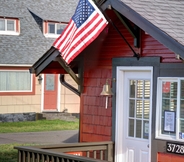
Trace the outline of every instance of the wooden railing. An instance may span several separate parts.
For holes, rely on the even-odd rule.
[[[113,162],[113,144],[112,140],[107,142],[94,142],[72,143],[64,144],[50,145],[30,146],[19,146],[13,147],[18,150],[18,162],[108,162]]]

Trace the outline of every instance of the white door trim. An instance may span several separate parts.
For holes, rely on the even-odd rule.
[[[117,80],[116,83],[116,109],[115,134],[115,162],[122,162],[124,159],[124,155],[122,154],[123,150],[123,144],[122,146],[123,140],[123,135],[124,137],[123,129],[119,129],[119,126],[122,122],[123,124],[123,117],[122,119],[123,109],[121,108],[119,108],[123,101],[121,100],[126,97],[122,96],[122,91],[124,83],[124,73],[128,71],[149,71],[151,74],[151,78],[150,76],[151,81],[151,85],[150,86],[151,92],[150,105],[152,105],[152,96],[153,78],[153,67],[147,66],[142,67],[138,66],[132,66],[134,67],[126,66],[117,66],[116,71]],[[150,113],[149,116],[150,120],[149,139],[149,162],[151,162],[151,124],[152,126],[151,121],[152,109],[150,109]],[[121,97],[121,99],[119,98]],[[121,96],[120,95],[121,93]]]

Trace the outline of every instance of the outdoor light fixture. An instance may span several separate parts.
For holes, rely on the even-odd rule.
[[[39,74],[38,79],[39,84],[41,84],[41,83],[43,79],[41,75],[40,76]]]
[[[107,84],[103,85],[103,89],[101,93],[99,94],[106,97],[106,102],[105,107],[107,110],[108,104],[108,97],[114,94],[113,93],[111,90],[110,83],[109,85],[108,80],[109,80],[111,79],[106,79],[106,83]]]

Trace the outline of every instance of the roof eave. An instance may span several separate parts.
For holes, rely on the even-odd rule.
[[[175,53],[180,55],[183,59],[184,57],[184,46],[175,40],[175,39],[168,35],[163,31],[157,27],[153,24],[148,21],[148,20],[141,16],[128,6],[121,1],[119,0],[109,0],[111,3],[112,7],[124,16],[135,24],[140,28],[157,40],[168,48]]]
[[[60,54],[58,50],[57,50],[53,47],[51,47],[38,61],[34,63],[32,67],[30,69],[30,73],[35,73],[37,77],[52,61]]]

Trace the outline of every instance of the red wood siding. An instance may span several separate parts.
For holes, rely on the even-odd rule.
[[[81,119],[81,127],[80,131],[81,131],[80,141],[104,141],[111,140],[111,130],[112,122],[111,124],[112,111],[111,106],[112,108],[111,98],[109,98],[109,106],[106,110],[105,107],[105,98],[102,96],[100,96],[101,90],[102,92],[102,87],[106,80],[106,78],[110,78],[111,76],[111,71],[112,70],[99,68],[100,69],[89,69],[85,71],[84,76],[84,92],[81,97],[81,114],[82,112]]]
[[[179,155],[176,155],[164,153],[158,153],[157,156],[157,162],[183,162],[183,156]]]
[[[110,27],[110,28],[105,30],[106,34],[108,34],[105,40],[102,45],[100,50],[96,51],[97,46],[92,45],[85,51],[84,60],[84,90],[81,96],[81,108],[80,112],[81,116],[80,125],[80,141],[100,141],[111,140],[112,112],[112,102],[110,97],[109,102],[109,107],[105,110],[105,98],[100,95],[102,88],[106,81],[106,79],[112,78],[112,58],[119,57],[133,57],[133,53],[128,46],[114,28]],[[142,30],[141,35],[141,45],[139,49],[133,47],[133,38],[128,31],[127,31],[120,21],[114,22],[124,36],[137,53],[140,53],[141,57],[147,57],[158,56],[162,57],[161,62],[180,62],[175,59],[175,54],[169,50],[149,35],[144,33]]]
[[[141,54],[141,56],[146,57],[158,56],[161,57],[161,62],[165,63],[168,62],[166,63],[175,62],[181,62],[175,58],[175,54],[166,47],[159,43],[159,42],[149,35],[142,31],[141,37],[142,37]]]

